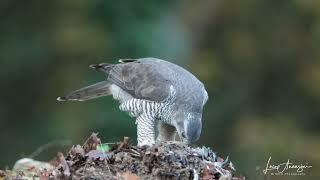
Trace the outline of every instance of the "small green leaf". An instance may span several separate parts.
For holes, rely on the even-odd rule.
[[[97,145],[97,148],[96,149],[100,151],[108,151],[112,148],[107,144],[101,144]]]

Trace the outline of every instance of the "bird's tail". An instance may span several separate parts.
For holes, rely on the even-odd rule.
[[[107,81],[103,81],[98,83],[79,89],[79,90],[72,91],[64,96],[60,97],[57,98],[58,101],[83,101],[96,98],[103,96],[111,95],[110,89],[111,83]]]

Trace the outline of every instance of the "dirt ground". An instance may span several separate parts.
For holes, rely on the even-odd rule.
[[[43,180],[48,179],[120,179],[128,180],[147,179],[200,179],[207,180],[211,179],[230,180],[242,180],[246,178],[233,176],[235,169],[232,163],[226,158],[225,160],[217,156],[210,148],[204,147],[191,147],[179,142],[165,142],[149,147],[141,147],[133,146],[128,143],[128,138],[124,138],[121,142],[107,145],[111,147],[107,150],[101,149],[101,141],[94,132],[83,145],[74,145],[66,155],[59,153],[55,159],[47,164],[53,168],[38,167],[30,165],[22,170],[8,171],[0,171],[0,179],[39,179]]]

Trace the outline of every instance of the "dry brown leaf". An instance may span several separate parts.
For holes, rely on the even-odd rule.
[[[96,150],[97,145],[101,143],[100,138],[97,137],[98,133],[92,133],[91,135],[86,141],[83,146],[83,148],[85,152],[86,153],[87,153],[92,150]]]
[[[0,171],[0,177],[5,177],[6,175],[5,171],[1,170]]]
[[[69,152],[69,155],[75,156],[78,155],[84,156],[85,155],[85,151],[83,147],[79,145],[75,145],[77,146],[72,146]]]
[[[200,173],[200,179],[203,180],[209,180],[214,179],[214,176],[210,174],[208,170],[207,169],[203,169]]]
[[[111,151],[117,150],[118,151],[122,149],[123,148],[127,148],[129,145],[129,137],[123,137],[123,140],[119,142],[112,144],[111,145]]]
[[[62,170],[62,175],[68,177],[71,175],[69,167],[65,159],[64,155],[60,152],[59,151],[57,155],[58,157],[59,162],[60,160],[60,165],[59,165]]]
[[[127,172],[119,173],[117,173],[117,179],[122,180],[139,180],[139,177],[136,175],[128,171]]]

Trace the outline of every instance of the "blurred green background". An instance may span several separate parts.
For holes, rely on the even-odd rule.
[[[223,157],[229,155],[237,169],[237,173],[252,179],[319,179],[320,149],[320,1],[312,0],[290,0],[286,1],[274,0],[204,0],[200,1],[184,0],[171,1],[141,0],[132,1],[128,0],[111,1],[103,0],[50,0],[46,1],[34,0],[25,1],[11,0],[0,0],[0,78],[1,82],[0,109],[0,169],[12,166],[17,159],[27,156],[43,145],[54,141],[69,140],[74,144],[83,142],[93,132],[99,132],[103,142],[114,142],[128,135],[134,144],[136,136],[134,120],[118,110],[118,104],[110,96],[90,101],[61,103],[56,101],[57,97],[67,92],[104,79],[104,75],[88,68],[90,64],[102,62],[116,63],[119,58],[155,57],[169,60],[186,68],[195,74],[204,83],[209,94],[209,100],[204,110],[202,136],[196,144],[210,146]],[[274,162],[286,162],[288,158],[299,164],[307,162],[314,167],[306,171],[306,176],[263,176],[262,171],[270,155]],[[57,143],[35,157],[39,160],[49,160],[59,151],[65,152],[70,146]]]

